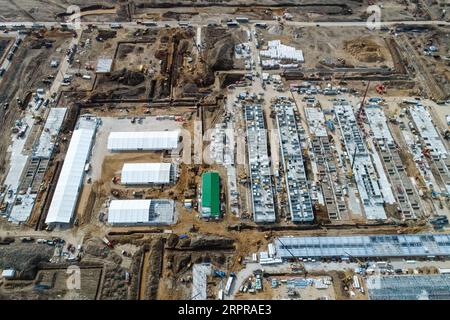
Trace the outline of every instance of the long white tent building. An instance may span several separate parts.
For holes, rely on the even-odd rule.
[[[133,225],[137,224],[152,225],[166,225],[173,224],[175,220],[174,210],[175,206],[173,200],[159,199],[142,199],[137,200],[112,200],[109,205],[108,216],[108,223],[115,225]]]
[[[123,166],[121,176],[121,183],[125,185],[135,185],[158,184],[167,184],[171,183],[175,181],[176,173],[176,165],[169,163],[125,163]]]
[[[135,132],[112,132],[109,134],[107,148],[111,151],[147,151],[170,150],[177,148],[180,135],[180,130],[173,130],[171,131],[157,131]]]
[[[73,133],[66,155],[60,175],[52,200],[46,219],[46,224],[70,224],[75,210],[80,189],[83,181],[85,166],[90,154],[93,139],[96,131],[97,119],[88,117],[81,118],[77,128]]]

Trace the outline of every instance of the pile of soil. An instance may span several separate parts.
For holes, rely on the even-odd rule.
[[[195,16],[199,14],[198,12],[182,13],[170,11],[163,13],[162,17],[166,19],[163,20],[170,19],[174,19],[178,21],[183,20],[188,20]]]
[[[167,258],[172,264],[172,270],[175,275],[183,274],[192,264],[207,263],[212,263],[213,265],[220,266],[226,263],[226,257],[224,253],[218,252],[177,252],[168,254]]]
[[[144,245],[136,251],[132,258],[132,261],[130,269],[131,279],[128,294],[128,300],[137,300],[139,296],[139,287],[140,279],[141,273],[140,275],[141,267],[143,262],[144,256],[145,251],[148,250],[148,245]]]
[[[173,248],[195,250],[200,250],[221,249],[234,249],[234,239],[224,237],[215,235],[207,234],[200,234],[191,238],[187,238],[179,239],[177,235],[172,235],[168,238],[167,243],[167,248]]]
[[[98,38],[100,38],[104,40],[104,41],[110,39],[115,38],[117,34],[117,32],[113,30],[103,30],[99,29],[98,32]]]
[[[221,88],[226,88],[227,86],[243,80],[244,78],[244,74],[237,74],[234,73],[230,74],[226,74],[219,80],[221,80],[220,84]]]
[[[385,61],[385,58],[381,50],[381,47],[373,41],[369,39],[365,38],[360,38],[345,42],[344,47],[347,51],[359,61],[364,62],[370,63],[379,62]]]
[[[118,53],[118,57],[119,59],[123,59],[127,57],[127,55],[133,52],[134,48],[134,46],[132,45],[124,44],[119,47]]]
[[[0,246],[0,269],[5,269],[12,268],[16,270],[20,279],[34,279],[38,269],[38,265],[42,262],[47,262],[53,255],[55,247],[44,244],[30,244],[32,243],[24,244],[17,244],[4,246]]]
[[[126,300],[128,295],[128,287],[125,280],[125,269],[124,269],[118,265],[112,264],[105,264],[104,272],[104,280],[102,288],[101,297],[102,300]]]
[[[145,295],[145,299],[156,300],[158,291],[159,283],[160,276],[162,271],[162,266],[164,247],[164,241],[161,237],[152,242],[150,250],[150,254],[147,274],[149,275],[147,279],[143,279],[143,281],[147,281],[147,285]]]
[[[227,70],[231,70],[233,67],[233,61],[234,43],[227,42],[220,45],[215,48],[211,54],[210,58],[209,63],[212,67],[212,71]]]
[[[198,235],[191,239],[190,246],[190,248],[197,250],[201,249],[222,248],[233,248],[234,246],[234,239],[228,238],[223,237],[215,235]]]
[[[124,85],[133,86],[139,85],[140,84],[145,81],[145,77],[143,73],[129,70],[128,71],[125,67],[124,69],[117,71],[113,72],[109,77],[109,80],[114,81],[116,81]]]
[[[106,258],[109,254],[111,250],[101,241],[98,239],[91,239],[86,242],[84,246],[84,250],[86,255],[91,255],[98,258]]]
[[[8,39],[1,39],[0,42],[0,57],[2,57],[5,51],[9,44],[10,40]]]

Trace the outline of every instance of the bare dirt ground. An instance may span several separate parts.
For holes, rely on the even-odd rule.
[[[331,66],[350,67],[379,67],[384,66],[392,68],[393,62],[384,38],[388,37],[387,33],[379,32],[374,32],[368,33],[366,28],[345,28],[340,27],[332,28],[319,28],[313,27],[299,28],[287,26],[281,29],[279,26],[272,26],[266,30],[258,31],[265,43],[270,40],[279,39],[285,44],[291,45],[303,51],[305,62],[302,66],[308,68]]]
[[[217,165],[180,165],[180,177],[175,185],[162,188],[129,188],[111,182],[113,176],[119,176],[124,162],[170,162],[169,156],[159,153],[129,153],[111,154],[106,151],[107,132],[117,129],[133,131],[173,127],[166,122],[130,125],[132,116],[173,114],[183,117],[185,121],[174,126],[193,131],[193,120],[199,120],[195,114],[197,103],[212,101],[210,105],[202,107],[202,120],[206,130],[224,119],[222,104],[214,105],[215,98],[227,92],[218,87],[217,74],[242,68],[242,62],[234,59],[234,44],[246,40],[243,29],[216,28],[202,28],[203,51],[194,47],[197,29],[169,28],[142,30],[136,33],[123,29],[113,32],[95,28],[83,32],[79,50],[68,73],[92,74],[99,57],[115,57],[111,75],[100,75],[89,80],[76,77],[61,99],[59,104],[71,106],[89,99],[131,98],[142,100],[137,103],[106,102],[91,108],[83,108],[81,113],[91,113],[98,116],[123,117],[122,122],[115,123],[105,120],[97,135],[91,162],[90,183],[85,183],[79,198],[76,225],[69,230],[55,231],[50,235],[62,236],[73,244],[86,243],[88,248],[85,261],[105,264],[101,276],[93,272],[86,275],[88,282],[86,291],[80,296],[71,296],[62,290],[64,278],[57,274],[58,282],[51,298],[79,298],[124,299],[131,296],[130,291],[135,290],[133,298],[148,299],[152,298],[181,299],[191,298],[190,264],[209,261],[222,270],[237,271],[242,268],[241,260],[253,253],[266,249],[273,237],[281,235],[335,235],[412,233],[428,230],[429,226],[407,227],[384,226],[358,228],[352,225],[341,229],[333,229],[262,231],[256,228],[233,232],[228,228],[243,221],[226,211],[222,221],[205,221],[200,219],[195,206],[202,173],[208,170],[218,171],[221,177],[222,191],[222,202],[227,203],[227,177],[224,167]],[[367,1],[349,1],[345,4],[335,1],[324,3],[320,1],[269,0],[257,3],[240,1],[214,2],[217,6],[194,8],[191,1],[151,1],[122,3],[102,1],[93,5],[92,11],[83,14],[83,21],[128,21],[132,18],[155,20],[187,20],[204,23],[210,19],[220,23],[239,14],[254,19],[272,19],[287,12],[293,15],[295,21],[365,21]],[[276,39],[303,50],[306,61],[302,68],[322,68],[331,63],[338,66],[373,68],[394,68],[398,63],[386,43],[393,38],[386,32],[368,32],[363,28],[295,28],[278,25],[257,33],[266,41]],[[142,191],[145,198],[169,198],[177,200],[178,221],[174,226],[113,228],[98,220],[100,212],[106,212],[105,201],[110,198],[133,199],[133,191]],[[44,75],[54,75],[54,70],[49,68],[51,58],[64,59],[69,35],[54,34],[46,35],[55,40],[54,49],[28,49],[31,44],[26,41],[16,57],[22,60],[10,71],[19,76],[0,87],[1,95],[10,100],[38,87]],[[0,0],[0,21],[27,21],[64,20],[61,15],[69,4],[65,1],[53,0],[44,6],[40,0]],[[422,64],[438,75],[436,79],[445,88],[449,81],[445,61],[421,55],[422,47],[418,44],[431,42],[439,46],[439,54],[445,55],[448,43],[445,30],[436,30],[433,34],[408,36]],[[417,12],[414,4],[405,9],[401,1],[384,4],[383,19],[427,19],[424,10]],[[200,236],[218,236],[231,239],[233,248],[215,250],[206,246],[197,250],[189,249],[190,241]],[[327,293],[337,299],[348,299],[343,289],[345,273],[331,273],[334,287]],[[417,92],[417,85],[405,82],[389,84],[387,95],[403,95]],[[27,232],[39,236],[23,226],[15,227],[0,221],[0,231],[4,234],[19,236]],[[270,289],[270,283],[265,282],[265,291],[251,298],[285,298],[287,293]],[[134,254],[144,247],[142,267],[136,266],[134,258],[122,256],[122,249]],[[179,247],[171,248],[167,242],[181,234],[187,234],[189,239],[181,241]],[[172,103],[179,98],[194,98],[195,102],[190,106],[177,106]],[[116,248],[109,250],[99,238],[108,234],[116,244]],[[364,81],[351,81],[346,84],[362,93],[367,85]],[[16,107],[6,114],[4,127],[9,128],[16,115]],[[155,108],[146,98],[164,99],[168,104]],[[157,239],[166,239],[166,249],[151,249]],[[184,199],[194,199],[194,209],[190,210],[181,206]],[[61,153],[54,158],[62,161],[68,142],[61,142]],[[416,174],[410,158],[404,155],[411,176]],[[303,298],[315,299],[321,296],[319,292],[307,292]],[[8,140],[0,141],[0,154],[4,155]],[[125,275],[130,270],[132,281],[130,285],[125,284]],[[91,5],[80,0],[75,0],[85,10]],[[200,0],[195,5],[210,5],[212,1]],[[291,5],[287,8],[269,7],[283,3]],[[45,279],[52,277],[51,272],[41,271]],[[368,95],[377,95],[372,83]],[[447,110],[437,112],[443,121]],[[157,8],[166,4],[177,5],[172,8]],[[134,280],[137,276],[141,278],[137,288]],[[251,221],[246,221],[251,227],[255,227]],[[112,232],[125,234],[113,236]],[[271,95],[279,95],[272,89]],[[71,134],[68,128],[63,134]],[[25,290],[17,293],[25,295]],[[105,38],[99,41],[95,37]]]

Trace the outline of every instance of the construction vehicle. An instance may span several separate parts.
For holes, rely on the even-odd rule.
[[[352,179],[353,177],[353,173],[355,161],[357,149],[356,145],[355,148],[352,159],[351,167],[348,173],[348,179]]]
[[[376,89],[377,93],[382,94],[386,93],[386,89],[384,85],[382,84],[378,84],[376,87]]]
[[[107,237],[105,237],[101,240],[110,248],[113,248],[113,245],[112,244]]]
[[[354,260],[358,262],[360,268],[365,269],[367,269],[368,265],[368,263],[367,262],[363,262],[363,261],[354,256],[353,256],[347,252],[344,251],[347,256]]]
[[[430,158],[431,158],[430,149],[426,147],[422,149],[422,153],[425,157]]]
[[[443,135],[445,140],[450,140],[450,129],[449,131],[448,129],[444,131]]]
[[[226,276],[225,272],[224,272],[220,270],[214,270],[214,275],[213,273],[214,277],[226,278],[224,277]]]
[[[444,196],[448,198],[450,198],[450,194],[446,192],[440,192],[432,191],[431,194],[432,198],[436,199],[439,196]]]
[[[364,111],[364,107],[365,101],[370,84],[370,81],[368,81],[367,84],[360,106],[357,112],[356,117],[357,120],[359,125],[361,126],[362,124],[362,118]]]

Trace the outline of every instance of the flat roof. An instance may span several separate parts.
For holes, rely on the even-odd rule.
[[[385,276],[381,275],[371,276],[367,277],[367,285],[369,297],[372,300],[450,300],[450,275],[446,274],[439,274],[437,275],[391,275]]]
[[[254,105],[245,105],[245,114],[247,137],[248,162],[250,167],[251,195],[253,216],[256,223],[273,223],[276,219],[274,207],[273,190],[271,179],[272,172],[268,152],[267,133],[264,118],[263,109],[259,103]]]
[[[450,234],[414,234],[412,235],[378,235],[356,236],[312,237],[282,237],[275,239],[274,243],[276,247],[276,255],[280,258],[289,259],[293,256],[300,257],[328,258],[333,257],[359,257],[364,258],[387,257],[416,257],[439,256],[450,256]]]
[[[165,184],[169,183],[174,180],[174,168],[175,166],[171,163],[125,163],[123,166],[121,176],[121,184]]]
[[[96,67],[96,73],[107,73],[111,72],[113,62],[113,58],[103,57],[98,59]]]
[[[55,140],[58,135],[64,119],[66,114],[67,108],[51,108],[46,121],[42,132],[37,144],[33,149],[33,157],[49,159],[53,151]]]
[[[155,150],[169,150],[177,148],[180,134],[180,130],[173,130],[169,131],[154,131],[132,132],[112,132],[109,134],[107,147],[110,151]]]
[[[207,214],[213,217],[218,217],[220,214],[220,185],[219,174],[216,172],[205,172],[202,176],[202,213]]]

